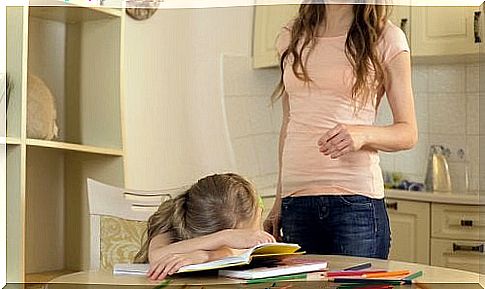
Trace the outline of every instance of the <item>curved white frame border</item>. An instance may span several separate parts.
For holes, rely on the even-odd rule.
[[[303,2],[317,3],[321,3],[322,0],[239,0],[161,0],[159,7],[161,9],[190,8],[226,7],[235,6],[265,5],[288,4],[299,4]],[[364,3],[374,4],[397,5],[426,6],[480,6],[483,0],[359,0],[325,0],[325,2],[332,4],[360,4]],[[71,5],[92,6],[101,6],[93,3],[98,1],[80,0],[6,0],[8,6],[24,6],[28,5],[35,6],[67,6]],[[129,7],[133,6],[139,0],[119,0],[119,7]]]
[[[4,287],[6,283],[6,144],[0,140],[0,213],[0,238],[0,269],[0,287]],[[0,78],[0,89],[0,93],[5,92],[6,78],[6,6],[5,1],[1,1],[0,4]],[[1,115],[0,124],[2,127],[1,131],[6,133],[6,102],[2,102],[0,108],[0,117]]]

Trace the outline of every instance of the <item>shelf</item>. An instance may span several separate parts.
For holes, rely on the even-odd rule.
[[[74,23],[98,20],[120,18],[122,14],[122,9],[100,7],[96,6],[76,5],[73,1],[69,1],[62,6],[30,6],[30,17],[33,17],[67,23]],[[53,3],[60,2],[54,0]]]
[[[20,145],[20,143],[21,143],[19,138],[11,137],[0,137],[0,145],[6,145],[4,144],[13,145]]]
[[[82,152],[96,154],[115,156],[123,156],[123,151],[119,149],[98,147],[94,146],[90,146],[77,144],[68,143],[55,141],[50,141],[34,139],[26,139],[26,145],[31,146],[49,148],[57,149],[62,150]]]

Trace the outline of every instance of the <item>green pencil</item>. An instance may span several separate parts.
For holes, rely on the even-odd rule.
[[[403,279],[404,280],[410,281],[417,278],[422,276],[423,274],[423,272],[421,271],[419,271],[415,273],[408,276]]]
[[[307,276],[306,272],[302,274],[297,274],[280,276],[265,278],[261,278],[257,279],[247,280],[246,284],[253,284],[262,283],[273,282],[290,280],[299,279],[305,279]]]

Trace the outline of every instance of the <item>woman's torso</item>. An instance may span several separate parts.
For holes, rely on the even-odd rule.
[[[355,110],[355,104],[351,104],[351,94],[354,78],[351,65],[345,54],[345,47],[346,35],[335,37],[319,37],[306,63],[306,69],[312,82],[304,82],[296,77],[290,65],[285,66],[283,79],[286,91],[289,97],[289,119],[283,151],[281,172],[282,176],[282,196],[299,195],[352,194],[359,194],[375,198],[383,198],[383,181],[377,151],[361,150],[349,153],[337,159],[333,159],[320,153],[317,141],[329,130],[338,124],[357,125],[374,125],[376,114],[376,100],[381,97],[376,94],[374,99],[367,102],[361,110]],[[289,32],[287,30],[280,35],[278,46],[280,53],[286,48],[289,42]],[[389,44],[384,42],[378,45],[383,57],[390,57]],[[383,35],[396,32],[388,30],[399,29],[390,23],[385,28]]]

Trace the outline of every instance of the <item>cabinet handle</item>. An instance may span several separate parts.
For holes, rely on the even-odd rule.
[[[464,227],[472,227],[473,225],[473,221],[471,220],[461,220],[461,226]]]
[[[398,210],[398,203],[396,202],[389,203],[387,202],[386,201],[385,205],[387,209]]]
[[[406,35],[407,37],[408,33],[407,29],[408,19],[406,18],[402,18],[400,23],[400,27],[401,29]]]
[[[480,23],[481,15],[481,11],[475,11],[474,14],[474,35],[475,43],[480,43],[482,42],[481,38]]]
[[[478,252],[483,253],[484,251],[484,244],[479,245],[475,246],[465,245],[461,245],[454,243],[453,244],[453,252],[459,251],[474,252]]]

